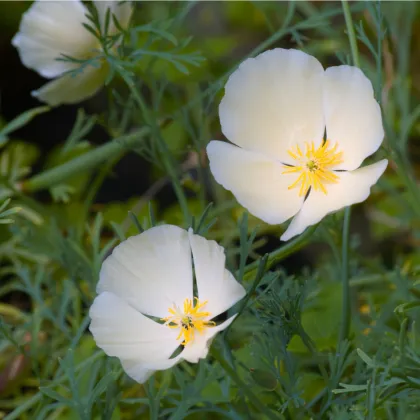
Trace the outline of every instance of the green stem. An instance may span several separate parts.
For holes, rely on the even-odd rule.
[[[336,348],[339,348],[339,344],[348,338],[350,330],[351,316],[350,284],[349,279],[349,245],[351,210],[351,207],[347,207],[344,212],[342,243],[342,255],[341,274],[343,291],[342,292],[342,316],[339,334],[339,341]],[[357,44],[357,39],[355,33],[350,9],[347,0],[342,0],[342,7],[346,25],[351,51],[353,63],[356,67],[360,67],[360,62]]]
[[[280,248],[268,254],[268,257],[266,265],[266,270],[268,270],[273,264],[278,262],[283,259],[299,250],[305,246],[316,229],[317,225],[310,227],[302,234],[296,238],[287,243]],[[248,277],[254,274],[258,269],[260,263],[259,260],[247,265],[244,269],[244,276]]]
[[[420,215],[420,191],[409,164],[400,151],[396,151],[396,156],[394,160],[396,164],[396,170],[397,174],[401,177],[411,195],[412,199],[409,202],[414,212],[418,215]]]
[[[251,387],[244,383],[232,366],[227,362],[216,348],[212,346],[210,352],[214,359],[218,361],[218,362],[224,370],[231,378],[235,382],[239,388],[248,398],[254,407],[259,413],[264,414],[270,419],[278,420],[278,417],[262,403],[258,397],[252,392]]]
[[[236,316],[228,327],[225,331],[226,335],[230,330],[232,326],[246,308],[249,301],[255,292],[259,284],[264,277],[265,269],[268,257],[267,253],[263,258],[258,261],[259,263],[256,275],[253,283],[249,290],[248,290],[246,295],[243,299],[239,304],[240,305],[237,312]]]
[[[20,190],[27,192],[33,192],[53,186],[78,173],[91,169],[108,160],[125,149],[127,152],[140,144],[144,136],[150,133],[149,128],[143,128],[128,135],[113,140],[63,164],[47,170],[24,181],[20,185]]]
[[[397,273],[392,272],[390,273],[378,274],[374,274],[357,277],[353,278],[349,281],[350,287],[363,287],[375,285],[382,283],[392,282],[393,278],[397,277]]]
[[[129,88],[141,110],[146,123],[150,127],[151,132],[157,143],[160,157],[161,157],[163,165],[172,182],[174,191],[181,208],[185,222],[189,226],[191,219],[186,196],[179,179],[179,174],[176,169],[173,157],[172,156],[167,145],[160,132],[159,127],[154,117],[150,112],[142,96],[139,94],[133,81],[128,78],[123,72],[121,76],[124,80]]]
[[[175,169],[172,157],[166,144],[159,134],[158,136],[158,141],[160,152],[164,166],[172,182],[173,187],[182,211],[184,219],[188,226],[191,222],[190,214],[188,206],[188,202],[186,196],[179,179],[179,175]]]
[[[351,13],[347,0],[342,0],[342,7],[346,25],[348,37],[349,39],[352,57],[354,66],[361,68],[360,67],[360,63],[358,49],[357,44],[357,40],[354,29]]]
[[[381,93],[382,87],[382,43],[383,39],[382,24],[382,20],[381,1],[379,0],[377,3],[377,11],[376,9],[377,14],[376,18],[377,22],[377,58],[376,62],[377,68],[377,86],[376,88],[377,100],[380,105],[382,104],[382,91]]]
[[[378,408],[383,407],[384,403],[392,397],[396,395],[409,388],[409,384],[403,384],[400,386],[398,386],[390,391],[385,396],[380,399],[378,398],[374,406],[375,409],[380,409]]]
[[[97,194],[105,179],[111,170],[118,162],[122,157],[125,152],[118,152],[101,167],[93,181],[89,184],[83,204],[82,215],[80,218],[80,222],[77,229],[79,239],[82,237],[92,204],[94,201]]]
[[[315,345],[312,340],[303,328],[304,327],[300,326],[299,333],[303,343],[309,351],[310,352],[313,359],[315,359],[322,376],[326,384],[330,383],[329,382],[329,376],[323,364],[318,361],[318,351]]]
[[[350,206],[345,209],[343,225],[342,246],[342,260],[341,269],[342,285],[343,289],[342,294],[342,317],[339,338],[339,343],[347,339],[350,331],[351,311],[350,291],[349,272],[349,254],[348,256],[350,230],[351,208]]]

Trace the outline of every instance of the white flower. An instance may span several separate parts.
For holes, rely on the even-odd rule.
[[[207,355],[210,340],[233,321],[234,316],[217,326],[211,319],[227,310],[245,295],[245,290],[225,267],[225,256],[223,248],[216,243],[172,225],[163,225],[151,229],[139,235],[130,238],[115,248],[111,256],[104,260],[97,289],[98,294],[90,310],[91,323],[90,328],[96,342],[108,355],[120,358],[123,367],[129,376],[142,384],[154,371],[168,369],[181,360],[196,363]],[[198,295],[193,296],[193,265]],[[181,344],[184,348],[178,356],[169,358]],[[161,323],[154,321],[150,317],[156,317]]]
[[[295,216],[281,239],[287,240],[301,233],[309,226],[317,223],[327,214],[352,204],[364,201],[369,195],[371,186],[375,184],[387,167],[387,159],[359,169],[365,158],[375,152],[379,148],[384,136],[380,108],[374,98],[371,83],[358,68],[344,65],[324,70],[321,65],[314,57],[297,50],[274,49],[244,61],[230,77],[225,88],[225,94],[219,109],[222,131],[233,144],[212,140],[207,147],[211,170],[217,182],[233,193],[240,204],[247,208],[251,213],[269,224],[279,224]]]
[[[25,66],[34,70],[44,77],[55,79],[31,94],[40,100],[52,106],[77,103],[94,95],[103,85],[108,73],[108,66],[106,62],[97,62],[98,66],[88,66],[80,73],[73,75],[65,73],[78,67],[77,63],[58,61],[63,54],[78,59],[87,59],[96,56],[100,47],[99,41],[81,24],[89,22],[86,16],[87,9],[80,0],[62,1],[50,1],[36,0],[22,18],[19,31],[12,40],[12,44],[17,48],[22,62]],[[123,27],[127,27],[132,11],[132,6],[129,2],[120,4],[116,1],[94,1],[99,17],[103,23],[108,7]],[[114,35],[117,31],[111,19],[109,33]]]

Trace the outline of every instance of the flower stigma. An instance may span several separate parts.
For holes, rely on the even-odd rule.
[[[179,307],[174,304],[173,307],[168,309],[170,315],[162,319],[169,328],[178,329],[179,327],[180,331],[177,340],[182,339],[181,345],[185,346],[189,343],[194,341],[195,333],[197,330],[201,335],[205,330],[207,328],[215,325],[214,321],[208,321],[205,319],[210,317],[212,313],[203,311],[202,308],[206,305],[208,301],[200,302],[199,298],[190,299],[186,298],[183,304],[183,312]]]
[[[305,141],[305,152],[297,145],[294,149],[293,147],[288,150],[288,154],[296,161],[296,165],[290,166],[281,173],[300,173],[297,179],[288,188],[289,190],[294,188],[299,187],[299,196],[305,196],[311,187],[316,191],[321,191],[327,195],[327,190],[325,184],[332,183],[337,183],[339,180],[339,176],[333,172],[333,167],[343,162],[342,157],[342,152],[337,152],[337,143],[331,148],[329,140],[327,140],[315,150],[314,142],[309,143]]]

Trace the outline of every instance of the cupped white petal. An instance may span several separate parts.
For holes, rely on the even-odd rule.
[[[129,376],[137,382],[141,384],[145,382],[154,374],[155,370],[148,368],[147,364],[140,362],[136,360],[128,360],[124,359],[120,361],[124,370],[127,374]]]
[[[183,360],[182,354],[186,351],[184,350],[179,354],[172,358],[162,358],[158,360],[154,360],[142,361],[138,360],[122,359],[121,362],[123,368],[128,375],[139,383],[143,383],[149,379],[149,377],[157,371],[166,370],[171,368],[175,365]]]
[[[173,225],[162,225],[150,229],[139,235],[131,237],[116,247],[111,255],[103,263],[97,288],[98,294],[106,291],[111,292],[125,300],[134,308],[145,314],[162,318],[169,315],[168,311],[174,304],[182,308],[185,299],[192,299],[193,289],[192,262],[190,245],[187,231]]]
[[[191,363],[198,363],[200,359],[203,359],[207,357],[211,342],[217,333],[227,328],[232,322],[236,316],[236,314],[218,326],[208,328],[201,334],[196,332],[194,340],[185,346],[184,350],[179,354],[176,357],[156,360],[141,361],[137,360],[121,360],[122,365],[127,374],[139,383],[144,383],[155,371],[168,369],[172,367],[183,360],[185,360]]]
[[[316,146],[322,142],[325,127],[322,106],[322,88],[324,71],[320,63],[313,57],[299,50],[277,48],[263,53],[254,58],[246,59],[230,77],[225,87],[225,93],[219,108],[220,121],[224,135],[232,142],[248,150],[257,151],[286,163],[293,163],[287,151],[291,147],[313,141]]]
[[[108,9],[110,9],[111,14],[111,18],[109,30],[110,35],[116,33],[117,29],[113,22],[112,15],[114,15],[117,20],[122,28],[127,28],[133,11],[133,7],[132,2],[128,1],[127,2],[113,1],[94,1],[102,26],[105,22],[105,17]]]
[[[202,334],[196,333],[194,341],[186,345],[184,350],[181,354],[181,358],[191,363],[198,363],[199,359],[203,359],[207,357],[210,345],[212,340],[217,333],[227,328],[232,322],[236,316],[236,314],[221,324],[214,327],[207,328]]]
[[[89,98],[96,94],[103,86],[107,76],[109,67],[106,62],[99,67],[90,65],[83,69],[83,71],[75,74],[66,74],[46,84],[36,91],[32,91],[32,95],[41,101],[46,103],[51,106],[57,106],[63,104],[72,104],[80,102]]]
[[[87,10],[81,1],[76,0],[59,2],[39,1],[34,2],[22,18],[19,30],[11,42],[18,50],[22,63],[27,67],[35,70],[46,78],[56,77],[73,68],[75,64],[56,60],[63,54],[77,58],[86,58],[94,48],[98,48],[98,43],[94,36],[81,25],[88,22],[86,16]]]
[[[215,317],[230,308],[246,294],[245,289],[238,283],[230,272],[225,267],[225,256],[224,249],[214,241],[205,239],[206,238],[194,234],[190,228],[189,237],[192,251],[198,294],[200,302],[207,301],[206,306],[202,309],[211,313],[211,317]]]
[[[338,150],[343,152],[342,158],[343,162],[333,169],[353,170],[359,167],[365,158],[374,153],[382,143],[384,133],[380,108],[375,99],[371,82],[359,68],[343,65],[343,66],[331,67],[326,70],[324,81],[324,97],[323,104],[325,115],[327,137],[332,144],[338,143]]]
[[[168,359],[179,345],[179,341],[176,338],[178,334],[175,330],[151,320],[132,307],[125,301],[112,293],[105,292],[98,295],[91,306],[89,314],[91,319],[90,330],[97,344],[101,348],[110,356],[115,356],[119,358],[149,362],[164,360]]]
[[[301,208],[303,200],[295,189],[289,190],[288,188],[297,178],[296,174],[282,174],[286,168],[281,164],[259,153],[246,150],[224,142],[216,141],[211,141],[207,147],[207,153],[209,158],[211,171],[216,181],[234,194],[239,203],[255,216],[270,224],[280,224],[296,214]]]
[[[327,195],[320,191],[311,191],[301,210],[292,221],[285,233],[281,236],[281,240],[285,241],[301,233],[308,227],[317,223],[328,214],[350,205],[362,202],[368,198],[371,188],[377,181],[386,169],[388,161],[385,159],[371,165],[348,172],[343,172],[337,173],[341,179],[335,184],[330,184],[326,186],[328,193]]]

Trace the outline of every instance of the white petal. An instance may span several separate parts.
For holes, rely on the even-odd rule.
[[[382,142],[384,135],[380,108],[375,99],[371,82],[359,68],[348,66],[329,67],[325,72],[324,87],[324,108],[326,124],[327,137],[333,144],[338,143],[339,150],[343,152],[343,162],[333,169],[354,170],[360,166],[364,159],[375,152]]]
[[[280,239],[285,241],[303,232],[306,228],[319,222],[328,214],[350,205],[362,202],[367,199],[370,193],[370,188],[374,185],[385,170],[387,165],[388,160],[383,160],[374,164],[349,172],[341,172],[335,173],[341,177],[337,184],[332,184],[327,186],[327,195],[319,191],[311,191],[301,210],[295,217],[290,224],[286,231]]]
[[[191,363],[198,363],[199,359],[203,359],[207,357],[210,345],[212,340],[217,333],[227,328],[232,322],[236,316],[236,314],[218,326],[207,328],[203,334],[196,333],[194,341],[187,345],[184,350],[181,354],[182,358]]]
[[[149,369],[145,363],[134,360],[128,360],[124,359],[120,361],[124,370],[127,374],[129,376],[136,381],[141,384],[147,381],[153,374],[156,370]]]
[[[225,257],[224,248],[218,245],[215,241],[209,240],[194,234],[190,229],[189,236],[193,257],[198,293],[198,298],[202,301],[208,301],[203,310],[211,312],[211,317],[215,317],[230,308],[246,294],[245,289],[238,283],[230,272],[225,269]]]
[[[133,11],[133,4],[129,1],[123,3],[118,1],[94,1],[97,10],[101,21],[102,26],[104,24],[105,20],[106,13],[108,8],[111,10],[111,14],[115,16],[122,28],[127,28]],[[112,34],[116,33],[117,29],[113,23],[112,15],[111,17],[111,21],[109,30],[109,34]]]
[[[90,65],[84,68],[82,72],[75,75],[69,74],[64,75],[53,81],[49,82],[36,91],[31,92],[33,96],[46,103],[51,106],[56,106],[62,104],[72,104],[80,102],[91,97],[101,89],[106,79],[108,72],[108,65],[105,64],[100,67],[95,67]]]
[[[146,314],[162,318],[169,315],[168,310],[174,303],[182,308],[185,299],[192,299],[192,266],[191,251],[187,231],[173,225],[164,225],[152,228],[139,235],[131,237],[115,248],[112,254],[104,262],[100,274],[100,278],[97,288],[98,293],[109,291],[124,299],[133,307]]]
[[[320,63],[313,57],[303,52],[292,49],[288,50],[280,48],[264,52],[255,58],[246,59],[230,77],[225,87],[225,95],[219,107],[220,121],[224,135],[232,142],[246,149],[261,152],[284,163],[292,163],[287,151],[289,147],[313,141],[317,146],[322,140],[325,127],[322,106],[322,88],[324,71]]]
[[[176,364],[183,360],[182,354],[186,351],[184,350],[179,354],[175,357],[170,359],[169,358],[150,361],[146,361],[132,360],[127,359],[121,360],[122,367],[130,377],[140,383],[144,383],[154,373],[159,370],[166,370],[172,368]]]
[[[176,330],[160,324],[144,316],[122,299],[112,293],[105,292],[98,295],[91,306],[89,314],[91,319],[90,329],[98,346],[104,350],[109,356],[115,356],[120,358],[149,362],[168,359],[180,343],[176,339],[178,334]]]
[[[227,328],[232,322],[236,316],[235,315],[216,327],[209,328],[202,334],[196,333],[194,341],[187,345],[181,353],[175,357],[170,359],[141,362],[137,360],[121,360],[122,365],[127,374],[139,383],[144,383],[156,370],[167,370],[183,360],[185,360],[191,363],[198,363],[199,359],[203,359],[207,357],[210,345],[212,340],[217,333]]]
[[[198,363],[199,359],[203,359],[207,357],[211,342],[217,333],[227,328],[235,318],[236,314],[230,318],[217,326],[208,328],[201,334],[197,332],[195,334],[194,340],[185,346],[184,350],[178,355],[172,359],[152,361],[146,365],[148,369],[159,370],[164,370],[170,368],[180,361],[185,360],[191,363]]]
[[[303,197],[299,197],[297,189],[287,190],[289,186],[296,180],[296,174],[283,174],[285,167],[279,163],[256,152],[248,151],[221,141],[211,141],[207,147],[207,153],[209,158],[211,172],[218,183],[232,192],[240,204],[255,216],[270,224],[280,224],[296,214],[302,206]]]
[[[85,16],[87,10],[80,0],[58,2],[38,1],[34,2],[27,12],[23,15],[18,33],[13,38],[12,43],[18,50],[21,60],[26,67],[33,69],[45,77],[52,78],[60,75],[70,69],[74,68],[74,64],[63,62],[55,60],[63,54],[78,58],[86,57],[93,49],[98,48],[98,41],[81,25],[88,22]]]

